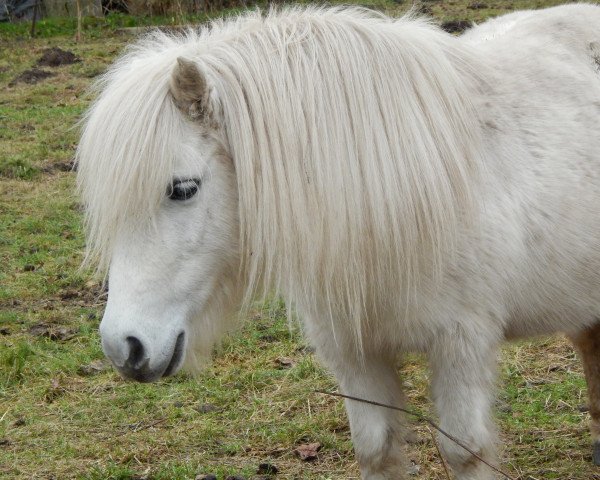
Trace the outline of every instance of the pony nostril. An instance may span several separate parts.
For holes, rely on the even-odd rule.
[[[126,365],[133,369],[139,368],[141,363],[145,357],[144,347],[142,343],[138,338],[132,336],[128,336],[126,340],[129,346],[129,355],[126,362]]]

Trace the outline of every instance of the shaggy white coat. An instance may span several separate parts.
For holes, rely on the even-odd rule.
[[[311,342],[339,380],[341,392],[397,405],[403,397],[394,364],[400,352],[426,351],[432,366],[432,392],[443,427],[484,455],[493,458],[494,432],[489,420],[498,345],[506,338],[562,331],[574,334],[595,323],[600,313],[600,47],[600,8],[582,4],[507,15],[453,38],[426,20],[409,16],[396,20],[362,10],[308,8],[245,14],[178,37],[155,33],[132,47],[98,83],[98,97],[86,117],[78,153],[79,183],[86,209],[90,258],[110,273],[109,301],[101,327],[104,349],[118,367],[128,358],[126,337],[140,338],[151,366],[158,372],[171,357],[176,336],[185,331],[189,364],[207,356],[242,304],[262,293],[276,290],[297,310]],[[403,475],[401,421],[393,411],[347,401],[354,444],[364,479],[400,479]],[[491,470],[442,437],[443,449],[460,480],[492,479]],[[170,201],[165,194],[174,178],[201,178],[199,194],[185,202]]]

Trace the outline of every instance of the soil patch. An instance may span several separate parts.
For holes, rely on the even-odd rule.
[[[36,68],[32,68],[32,69],[24,71],[9,83],[9,86],[13,86],[20,82],[30,84],[36,84],[40,81],[45,79],[56,75],[55,73],[40,69]]]
[[[71,329],[61,326],[54,325],[47,323],[40,323],[32,326],[28,329],[28,333],[33,336],[42,337],[48,338],[53,341],[66,341],[71,339],[75,336],[77,332],[75,329]]]
[[[472,27],[472,22],[465,20],[454,20],[452,21],[448,21],[441,24],[441,28],[447,32],[452,33],[461,33],[466,30]]]
[[[56,67],[63,65],[67,65],[76,63],[81,62],[81,59],[71,52],[63,50],[57,47],[53,47],[44,50],[41,57],[38,59],[37,64],[39,66]]]
[[[57,172],[71,172],[76,171],[76,165],[74,161],[70,161],[68,162],[58,162],[50,164],[42,168],[42,171],[49,174]]]

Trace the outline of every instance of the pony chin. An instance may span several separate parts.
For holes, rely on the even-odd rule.
[[[204,345],[200,348],[188,348],[182,368],[182,371],[189,374],[194,377],[198,376],[207,368],[212,364],[212,348],[206,349]]]
[[[212,362],[212,353],[222,337],[222,333],[214,330],[215,329],[205,328],[209,325],[203,323],[189,330],[192,337],[187,349],[183,365],[182,370],[194,376],[199,375],[204,370],[210,366]]]
[[[219,294],[215,296],[201,315],[190,322],[188,327],[189,339],[182,370],[194,376],[198,375],[211,365],[213,353],[225,335],[233,331],[240,325],[243,316],[240,312],[242,301],[242,291],[231,286],[228,288],[223,287]],[[231,302],[231,298],[237,300]]]

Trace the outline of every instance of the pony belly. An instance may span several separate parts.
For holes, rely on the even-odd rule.
[[[587,304],[577,304],[570,299],[562,305],[554,305],[553,308],[549,308],[550,301],[540,305],[536,308],[520,309],[514,310],[509,317],[504,331],[506,340],[512,340],[542,335],[550,335],[558,333],[573,335],[597,323],[600,316],[600,302],[591,302]]]

